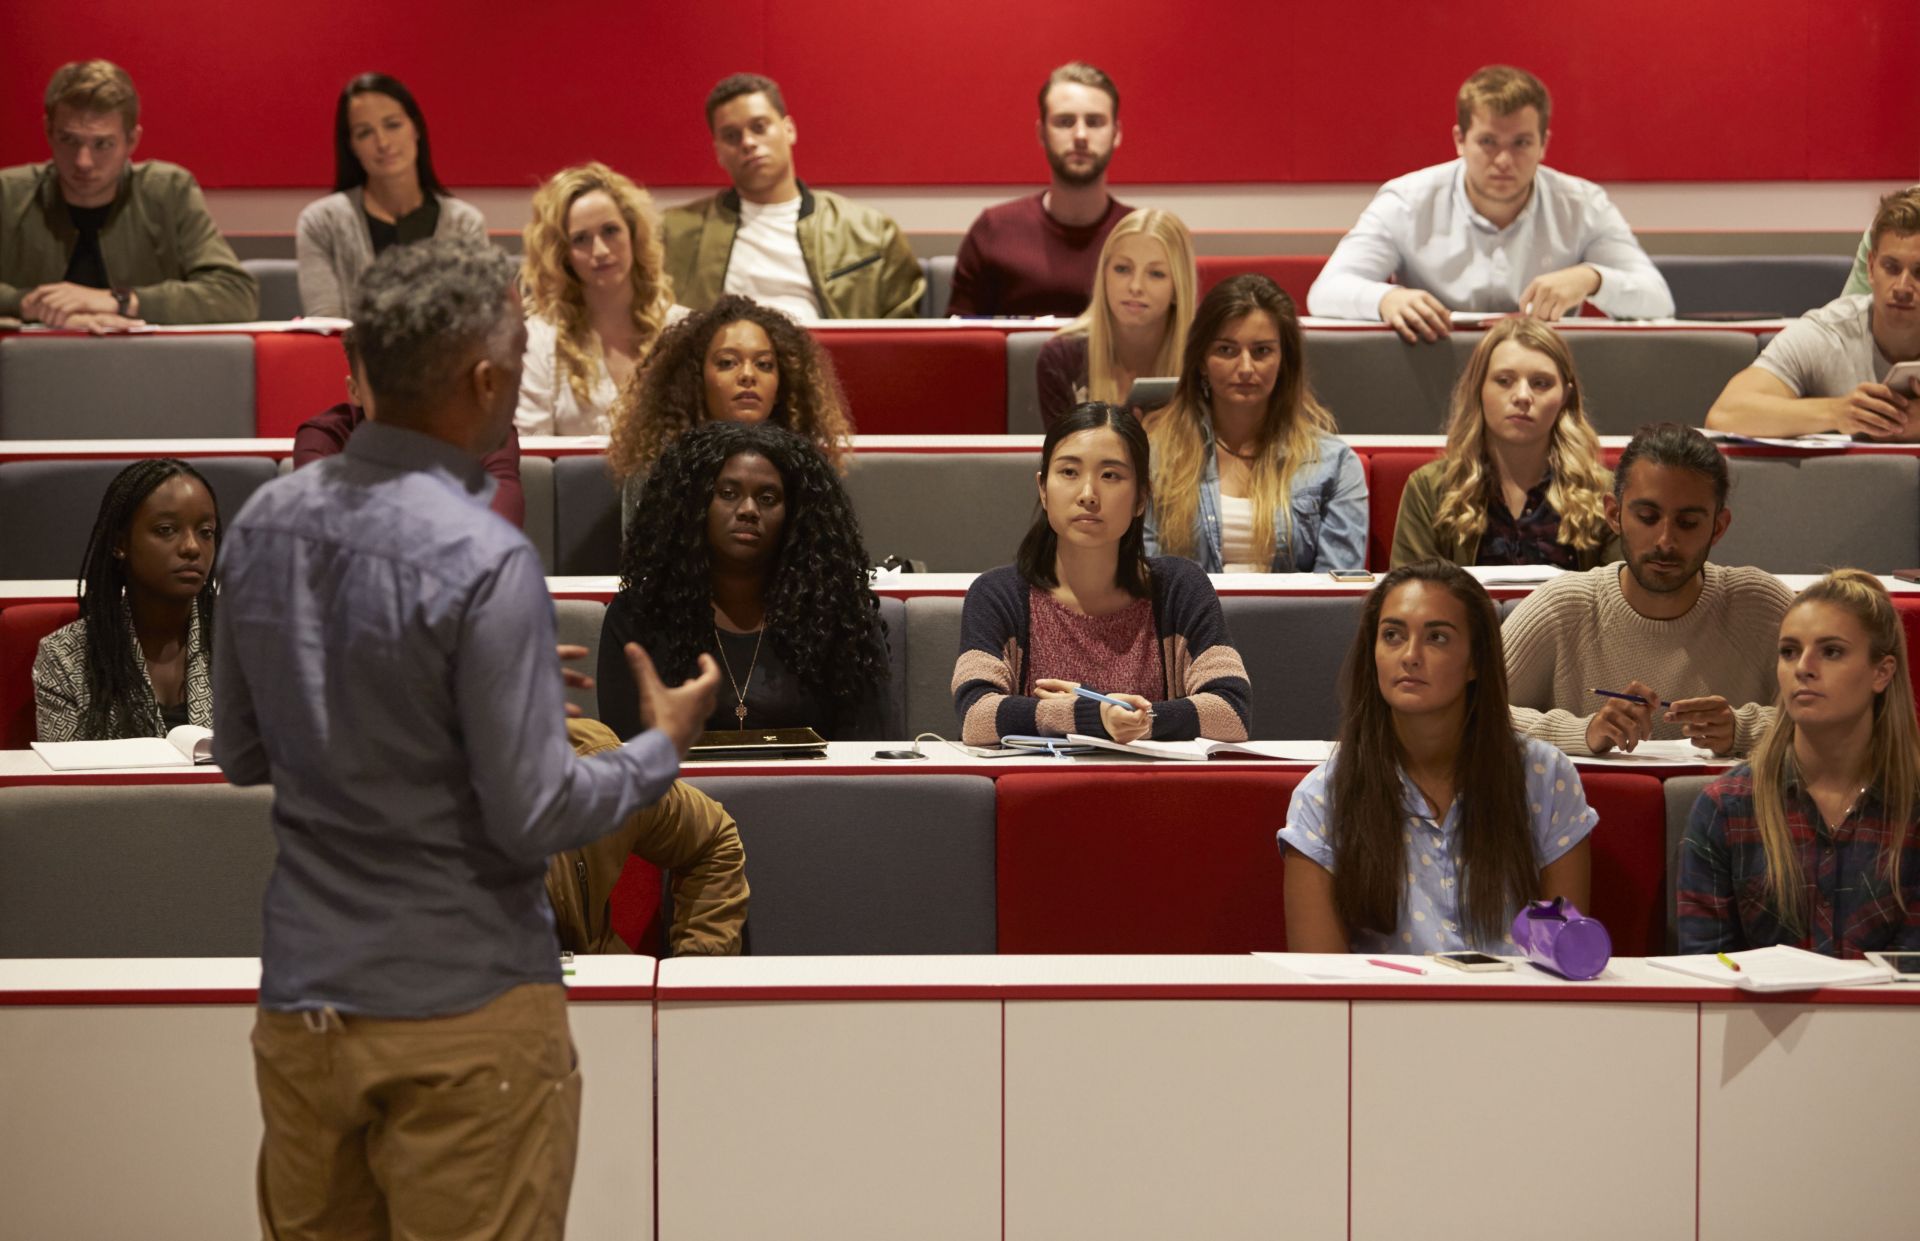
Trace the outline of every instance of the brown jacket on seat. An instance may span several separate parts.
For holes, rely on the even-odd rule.
[[[631,815],[608,835],[584,847],[551,857],[546,881],[561,948],[576,953],[629,953],[633,950],[612,931],[609,899],[630,853],[671,872],[674,918],[668,941],[673,955],[739,955],[750,893],[744,872],[744,853],[735,822],[716,801],[682,781],[676,781],[659,801]],[[617,735],[596,720],[570,719],[566,726],[576,753],[586,756],[619,747]]]

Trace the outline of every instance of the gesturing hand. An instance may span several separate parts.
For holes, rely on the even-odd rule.
[[[678,687],[669,689],[661,681],[649,656],[638,643],[627,643],[624,652],[638,689],[640,716],[644,727],[660,730],[673,744],[678,754],[684,757],[693,741],[702,731],[712,711],[720,679],[719,667],[709,654],[699,656],[699,673]]]
[[[585,658],[590,653],[585,646],[563,643],[556,646],[557,657],[562,661],[561,673],[565,689],[594,689],[594,680],[579,670],[566,666],[566,662]],[[578,718],[583,714],[582,709],[574,702],[567,702],[564,708],[567,718]]]

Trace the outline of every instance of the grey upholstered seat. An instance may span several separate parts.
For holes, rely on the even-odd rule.
[[[519,469],[525,508],[523,530],[538,553],[546,572],[555,573],[555,459],[522,452]]]
[[[1478,338],[1474,333],[1456,333],[1447,341],[1410,347],[1392,332],[1310,331],[1306,333],[1307,378],[1316,396],[1333,414],[1341,432],[1348,434],[1438,434],[1443,433],[1451,388]]]
[[[854,457],[845,482],[869,553],[877,560],[893,555],[922,562],[930,572],[978,572],[1011,561],[1032,518],[1037,500],[1035,482],[1036,456],[1026,453],[916,453],[862,452]]]
[[[232,334],[81,337],[16,335],[0,338],[0,439],[193,438],[245,438],[256,434],[254,341],[249,335]]]
[[[1666,907],[1668,912],[1666,945],[1668,951],[1677,951],[1677,896],[1682,840],[1693,807],[1700,794],[1716,776],[1679,776],[1666,779],[1663,784],[1667,815],[1666,836]]]
[[[262,898],[276,849],[269,818],[273,790],[267,787],[235,788],[222,783],[138,787],[90,785],[14,788],[0,801],[0,950],[3,957],[194,957],[257,956],[260,950]]]
[[[927,731],[957,740],[961,732],[951,692],[953,671],[959,652],[963,598],[948,596],[920,596],[906,600],[906,621],[909,651],[906,688],[906,735],[911,737]]]
[[[259,319],[274,321],[299,318],[303,312],[298,280],[298,260],[281,258],[257,258],[242,261],[242,267],[254,276],[259,286]]]
[[[926,285],[919,313],[920,318],[938,319],[947,317],[956,257],[949,255],[921,258],[920,263],[926,281]]]
[[[1007,388],[1007,431],[1011,434],[1038,434],[1045,430],[1038,403],[1037,378],[1037,361],[1041,350],[1054,333],[1033,331],[1029,332],[1009,332],[1006,338]]]
[[[1729,378],[1752,364],[1758,354],[1754,336],[1745,332],[1692,330],[1648,330],[1636,332],[1568,332],[1567,338],[1585,394],[1586,415],[1601,435],[1632,434],[1641,424],[1667,422],[1698,427]]]
[[[692,763],[682,773],[723,804],[739,823],[752,891],[747,948],[756,955],[993,953],[996,948],[996,810],[992,779],[967,776],[802,776],[701,778]]]
[[[1858,455],[1797,458],[1730,457],[1732,525],[1711,556],[1718,564],[1753,565],[1783,574],[1819,573],[1835,567],[1859,567],[1883,574],[1920,565],[1920,458],[1903,455]]]
[[[1362,610],[1364,596],[1297,598],[1230,596],[1221,601],[1231,640],[1247,668],[1252,690],[1251,737],[1271,739],[1334,739],[1340,724],[1340,672]]]
[[[569,665],[590,677],[596,676],[601,631],[606,605],[597,600],[556,599],[554,603],[557,642],[586,647],[587,655]],[[570,689],[565,692],[567,701],[578,706],[588,718],[599,719],[598,699],[599,689],[598,685],[590,689]],[[611,687],[609,692],[632,692],[627,686]]]
[[[608,475],[604,456],[567,456],[554,459],[552,475],[553,516],[552,572],[559,575],[601,575],[619,573],[621,540],[619,488]]]
[[[0,579],[77,578],[87,543],[108,484],[133,458],[20,461],[0,462],[0,528],[9,532],[0,542]],[[215,457],[191,461],[212,487],[223,520],[231,521],[255,490],[277,475],[277,462],[265,457]]]
[[[1818,255],[1679,255],[1653,256],[1653,261],[1668,283],[1679,316],[1699,315],[1793,318],[1841,296],[1854,260],[1851,250],[1844,254]]]

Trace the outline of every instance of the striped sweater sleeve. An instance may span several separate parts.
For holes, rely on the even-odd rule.
[[[1170,557],[1152,559],[1151,566],[1157,587],[1156,618],[1167,677],[1167,701],[1155,705],[1152,736],[1156,740],[1188,740],[1202,737],[1222,741],[1245,740],[1249,734],[1251,687],[1244,663],[1231,643],[1218,597],[1206,575],[1189,560]]]

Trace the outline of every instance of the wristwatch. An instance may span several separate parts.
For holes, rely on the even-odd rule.
[[[115,301],[117,313],[123,317],[130,317],[130,305],[133,292],[130,287],[115,287],[110,290]]]

